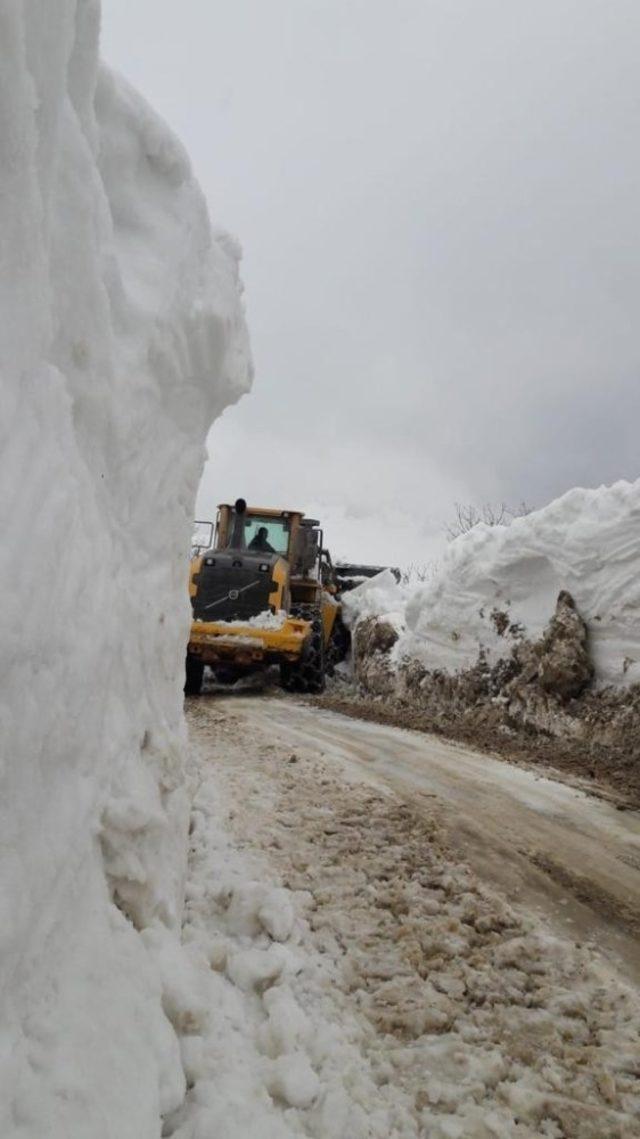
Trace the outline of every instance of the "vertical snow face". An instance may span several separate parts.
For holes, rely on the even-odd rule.
[[[84,1136],[146,1139],[160,1134],[160,1115],[178,1104],[185,1088],[176,1039],[162,1011],[160,981],[138,930],[155,924],[179,925],[185,850],[186,801],[182,786],[182,665],[188,621],[185,554],[207,430],[213,418],[250,386],[251,364],[238,281],[238,251],[227,236],[211,233],[204,201],[180,144],[139,97],[98,63],[99,4],[93,0],[10,0],[0,6],[0,486],[0,638],[2,670],[0,701],[0,1135],[25,1139]]]

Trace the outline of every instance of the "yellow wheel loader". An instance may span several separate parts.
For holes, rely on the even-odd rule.
[[[242,498],[234,503],[219,505],[214,538],[199,539],[191,564],[189,585],[193,616],[187,653],[185,693],[194,695],[201,691],[205,666],[211,666],[219,680],[229,682],[244,674],[279,665],[281,682],[287,690],[314,693],[324,690],[326,673],[347,653],[350,636],[341,621],[335,576],[329,553],[323,547],[323,534],[318,521],[306,518],[302,511],[248,507]]]

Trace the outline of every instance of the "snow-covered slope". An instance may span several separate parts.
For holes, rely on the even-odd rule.
[[[542,509],[514,521],[509,527],[491,527],[481,524],[449,545],[431,581],[406,595],[406,590],[389,579],[376,579],[348,595],[346,606],[353,619],[375,612],[380,615],[403,613],[406,627],[394,649],[394,658],[409,657],[417,659],[428,669],[455,673],[475,664],[482,648],[490,664],[509,654],[517,637],[539,638],[553,615],[560,590],[569,590],[588,627],[590,650],[599,682],[623,686],[640,681],[640,480],[591,490],[574,489]]]
[[[0,528],[0,647],[1,656],[0,893],[0,1133],[4,1137],[156,1137],[160,1112],[179,1103],[184,1085],[175,1034],[162,1011],[159,974],[137,930],[159,921],[173,927],[179,922],[185,851],[186,799],[181,786],[183,649],[188,622],[185,558],[206,433],[213,418],[249,386],[251,366],[240,296],[237,249],[226,236],[211,234],[205,204],[180,144],[139,97],[98,63],[99,5],[93,0],[15,0],[0,7]]]

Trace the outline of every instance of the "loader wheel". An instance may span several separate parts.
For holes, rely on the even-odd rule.
[[[325,652],[323,626],[321,612],[317,606],[300,604],[291,607],[291,616],[310,621],[312,625],[311,634],[304,657],[297,663],[284,662],[281,666],[280,672],[282,686],[288,691],[304,693],[322,693],[325,687]]]
[[[186,663],[184,693],[187,695],[196,695],[200,694],[202,688],[204,671],[204,663],[200,660],[188,653],[187,652]]]
[[[335,619],[326,654],[326,670],[328,675],[333,676],[335,670],[335,666],[346,658],[349,652],[351,645],[351,639],[350,632],[346,625],[344,624],[339,614]]]
[[[238,679],[240,675],[239,671],[235,669],[227,667],[225,667],[215,669],[215,681],[221,685],[233,685]]]

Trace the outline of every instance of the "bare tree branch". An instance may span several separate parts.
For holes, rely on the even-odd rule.
[[[449,540],[453,540],[463,534],[467,533],[476,527],[481,522],[489,526],[502,526],[509,525],[514,518],[524,516],[531,512],[531,508],[523,501],[515,509],[502,502],[498,504],[485,503],[478,507],[472,504],[455,503],[455,517],[453,521],[445,526],[445,532]]]

